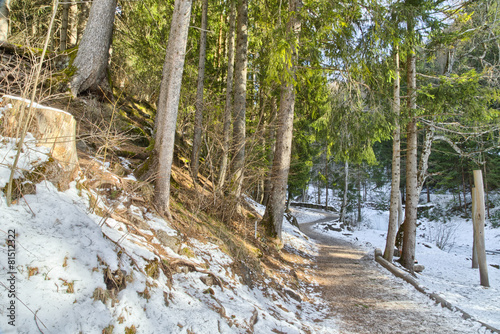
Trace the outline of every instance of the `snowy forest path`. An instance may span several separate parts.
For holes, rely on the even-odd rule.
[[[331,318],[337,319],[340,332],[344,334],[361,333],[478,333],[477,325],[464,320],[457,314],[442,308],[401,280],[393,277],[375,262],[372,254],[365,251],[346,241],[326,235],[314,229],[315,224],[335,220],[338,216],[333,214],[325,213],[325,218],[308,223],[299,224],[301,231],[316,241],[319,249],[318,254],[314,260],[313,275],[323,299],[329,302]]]

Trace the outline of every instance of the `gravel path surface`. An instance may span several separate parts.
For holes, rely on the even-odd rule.
[[[331,316],[338,319],[340,333],[441,333],[489,333],[477,323],[463,320],[460,315],[436,305],[427,297],[414,290],[412,286],[401,280],[392,276],[374,261],[373,256],[345,241],[324,235],[313,229],[315,224],[332,220],[336,217],[332,215],[320,220],[300,225],[301,231],[316,241],[320,249],[315,261],[313,275],[319,286],[318,288],[324,299],[330,303]]]

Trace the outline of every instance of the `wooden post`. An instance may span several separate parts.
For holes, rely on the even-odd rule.
[[[472,212],[473,232],[473,237],[472,258],[472,268],[475,269],[479,268],[477,257],[477,252],[475,239],[476,237],[476,233],[475,229],[476,223],[476,214],[475,210],[476,204],[475,206],[476,201],[475,190],[475,186],[472,190],[472,204],[473,202],[472,208]]]
[[[484,191],[482,175],[482,170],[474,170],[473,173],[474,177],[475,191],[474,216],[475,214],[474,226],[476,251],[478,260],[480,275],[480,283],[482,286],[489,287],[485,247],[484,234],[485,211],[484,196]]]

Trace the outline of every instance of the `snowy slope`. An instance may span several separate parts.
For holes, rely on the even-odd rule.
[[[133,204],[130,210],[146,218],[146,227],[134,232],[125,224],[110,218],[105,219],[93,212],[103,212],[110,209],[100,201],[97,209],[90,204],[100,195],[82,188],[79,182],[73,182],[68,191],[60,192],[49,181],[36,185],[36,194],[26,195],[8,208],[4,194],[0,192],[0,215],[2,239],[0,243],[0,333],[88,333],[100,333],[105,329],[119,334],[127,331],[141,333],[244,333],[250,330],[257,333],[269,333],[275,331],[290,333],[316,332],[329,333],[336,331],[334,320],[318,323],[314,321],[323,317],[320,306],[325,303],[317,296],[311,295],[308,302],[300,302],[270,287],[273,276],[261,283],[256,282],[252,289],[242,283],[243,279],[232,271],[233,260],[216,245],[189,239],[178,246],[189,250],[180,254],[161,243],[156,237],[161,232],[175,238],[177,232],[164,220]],[[313,252],[314,248],[296,228],[286,223],[284,235],[289,248],[297,247]],[[2,138],[0,147],[3,163],[0,175],[5,184],[15,151],[12,139]],[[178,261],[192,264],[197,270],[190,270],[186,265],[173,273],[171,281],[164,270],[151,271],[152,264],[160,263],[159,253],[166,255],[167,262]],[[27,169],[47,158],[42,151],[27,159],[23,166]],[[9,235],[15,233],[15,257],[9,260]],[[15,307],[13,323],[8,317],[10,311],[6,306],[13,302]],[[209,281],[210,276],[220,281],[220,286]],[[23,155],[34,150],[26,146]],[[10,276],[15,276],[15,283],[11,286]],[[119,288],[113,289],[114,280]],[[8,290],[15,293],[15,299]]]

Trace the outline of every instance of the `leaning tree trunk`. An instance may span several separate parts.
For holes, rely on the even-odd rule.
[[[224,112],[223,129],[223,147],[218,184],[218,188],[220,192],[223,189],[226,179],[228,163],[230,138],[231,122],[231,115],[233,107],[232,99],[233,89],[234,58],[235,29],[236,21],[236,13],[235,2],[231,1],[230,7],[229,22],[228,42],[228,66],[226,84],[226,100]]]
[[[238,7],[237,34],[237,40],[235,60],[235,76],[234,99],[233,145],[234,156],[232,169],[233,175],[231,182],[231,192],[238,200],[241,196],[244,173],[246,130],[246,97],[247,75],[248,26],[248,0],[240,0]],[[239,203],[237,211],[240,211]]]
[[[11,0],[0,0],[0,42],[4,42],[7,41],[9,29],[9,1]]]
[[[117,0],[97,0],[93,2],[90,12],[88,21],[75,59],[72,65],[76,68],[76,72],[71,81],[71,93],[75,96],[84,91],[91,89],[98,90],[103,81],[107,75],[106,71],[108,66],[109,54],[112,38],[113,27]]]
[[[206,54],[207,32],[207,22],[208,0],[204,0],[202,4],[202,16],[200,38],[199,61],[198,70],[197,89],[195,105],[195,113],[194,134],[191,161],[191,170],[193,181],[196,183],[198,179],[199,163],[199,159],[202,140],[203,120],[203,111],[204,107],[203,94],[204,86],[205,66]]]
[[[417,213],[417,209],[419,198],[418,176],[417,153],[418,144],[417,123],[417,119],[415,114],[416,104],[416,57],[414,49],[409,52],[407,74],[408,80],[408,105],[410,122],[407,126],[407,148],[406,171],[406,202],[402,257],[401,262],[404,267],[412,272],[415,259],[416,233]]]
[[[281,239],[283,216],[285,209],[285,203],[288,177],[290,166],[291,153],[293,133],[293,123],[296,92],[293,81],[295,81],[298,58],[298,51],[295,46],[298,41],[301,24],[298,15],[300,0],[289,0],[289,12],[292,13],[286,28],[289,35],[296,40],[290,43],[291,62],[287,66],[287,70],[290,77],[295,80],[284,80],[281,88],[280,107],[278,115],[278,124],[276,142],[276,147],[271,174],[271,190],[264,216],[262,221],[269,236]]]
[[[159,213],[171,217],[169,209],[170,187],[170,181],[174,147],[176,125],[185,58],[189,24],[192,4],[192,0],[176,0],[175,3],[167,49],[160,88],[160,93],[157,112],[156,127],[155,154],[158,160],[158,174],[156,179],[155,196],[154,202]]]
[[[386,247],[384,253],[384,257],[387,261],[392,262],[396,237],[399,226],[399,212],[398,208],[400,201],[400,196],[399,192],[400,184],[400,127],[399,123],[400,111],[400,82],[399,59],[399,53],[397,48],[394,56],[395,66],[395,75],[393,87],[393,111],[395,119],[395,127],[393,133],[392,169],[392,175],[390,201],[390,209],[389,216],[388,231],[386,243]]]

